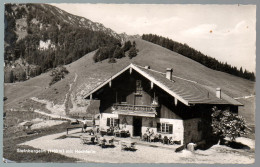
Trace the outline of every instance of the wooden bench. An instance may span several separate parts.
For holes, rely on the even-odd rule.
[[[69,129],[73,129],[82,128],[82,133],[83,131],[83,127],[81,126],[72,127],[74,126],[70,127],[68,127],[67,130],[67,136],[68,134]]]

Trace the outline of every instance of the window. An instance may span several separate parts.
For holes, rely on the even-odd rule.
[[[127,102],[127,96],[124,91],[120,90],[122,91],[117,92],[116,90],[116,98],[115,96],[116,100],[116,104],[118,101],[119,103],[126,102]]]
[[[140,80],[136,80],[136,94],[141,95],[142,93],[143,88],[142,87],[142,81]]]
[[[111,126],[116,127],[114,126],[119,126],[119,119],[113,118],[107,118],[107,126]]]
[[[157,123],[157,132],[162,133],[168,134],[172,134],[173,132],[173,125],[172,124],[164,123]]]

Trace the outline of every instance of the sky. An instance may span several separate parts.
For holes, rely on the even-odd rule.
[[[106,27],[113,29],[116,33],[122,33],[124,32],[129,35],[133,35],[137,34],[141,35],[150,33],[160,35],[182,43],[185,43],[207,55],[213,57],[222,62],[226,62],[231,65],[240,68],[241,66],[251,72],[255,72],[256,46],[256,5],[194,5],[158,4],[51,4],[72,14],[84,17],[92,21],[101,23]]]

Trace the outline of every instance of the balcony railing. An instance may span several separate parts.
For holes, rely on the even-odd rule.
[[[117,111],[115,110],[120,111],[125,111],[140,112],[156,112],[158,107],[159,106],[151,105],[139,105],[123,104],[114,104],[112,110]]]

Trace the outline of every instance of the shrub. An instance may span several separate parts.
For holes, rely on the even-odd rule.
[[[50,76],[52,76],[52,79],[50,83],[48,84],[51,85],[52,85],[57,82],[66,77],[64,76],[70,72],[63,66],[60,66],[52,70]]]
[[[233,141],[238,137],[242,136],[247,134],[247,130],[249,130],[243,117],[232,112],[228,110],[223,110],[225,111],[220,110],[219,111],[217,107],[213,107],[212,110],[213,112],[211,116],[212,116],[212,123],[211,125],[213,130],[213,134],[218,136],[221,139],[228,137]]]
[[[109,63],[116,63],[116,59],[113,57],[109,58],[108,64]]]

